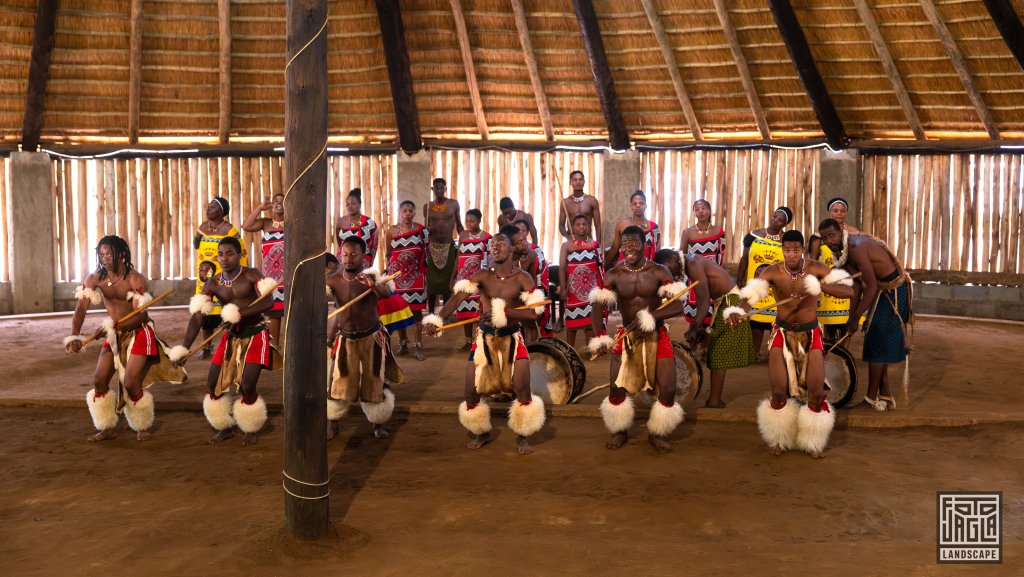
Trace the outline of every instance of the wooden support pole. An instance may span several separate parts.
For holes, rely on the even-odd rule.
[[[749,103],[761,136],[765,140],[771,139],[770,132],[749,67],[731,20],[725,0],[714,0],[716,11],[737,67]]]
[[[921,7],[944,47],[982,123],[990,138],[997,140],[1001,137],[998,128],[967,67],[966,61],[955,40],[937,10],[933,0],[920,0]]]
[[[376,6],[387,67],[401,149],[410,155],[422,149],[422,139],[410,65],[404,34],[404,29],[398,0],[376,0]]]
[[[645,12],[663,56],[678,99],[686,117],[695,141],[703,141],[702,131],[684,84],[673,51],[671,44],[668,39],[654,4],[654,0],[641,0]]]
[[[769,0],[770,8],[781,36],[785,44],[830,147],[837,150],[845,148],[848,140],[845,130],[817,67],[803,31],[789,0]]]
[[[232,66],[231,5],[231,0],[218,0],[219,30],[219,102],[218,135],[220,143],[228,143],[231,125],[232,103]]]
[[[1015,58],[1019,66],[1024,70],[1024,26],[1010,0],[983,0],[993,21],[1003,38],[1005,43]]]
[[[327,0],[287,0],[287,63],[285,73],[286,106],[285,121],[286,223],[285,227],[286,313],[284,324],[284,457],[285,527],[292,536],[302,539],[320,539],[327,534],[329,520],[329,477],[326,436],[327,417],[326,342],[326,297],[323,288],[323,257],[325,246],[322,226],[326,219],[327,158],[324,152],[327,140]]]
[[[130,49],[129,72],[129,100],[128,104],[129,128],[129,142],[133,144],[137,143],[139,139],[140,127],[141,89],[142,74],[141,69],[142,45],[142,22],[143,0],[132,0],[130,11]]]
[[[49,69],[54,43],[54,38],[59,0],[39,0],[37,5],[32,48],[29,66],[29,71],[22,131],[22,150],[32,152],[37,151],[40,138],[45,108],[45,100]]]
[[[516,24],[517,32],[524,54],[524,58],[529,74],[542,126],[547,141],[554,141],[553,127],[550,112],[533,49],[522,0],[511,0],[511,3]]]
[[[458,40],[474,114],[475,119],[481,138],[485,140],[489,139],[489,133],[479,91],[472,54],[472,48],[470,44],[464,16],[461,5],[461,0],[450,0]]]
[[[871,39],[877,54],[889,80],[915,138],[922,140],[926,137],[923,128],[901,76],[889,51],[888,46],[878,27],[878,25],[870,8],[865,0],[854,0],[855,6],[864,24]]]
[[[588,57],[598,96],[601,104],[608,130],[610,147],[616,150],[625,150],[630,148],[630,141],[605,51],[598,21],[592,0],[572,0],[572,2]]]

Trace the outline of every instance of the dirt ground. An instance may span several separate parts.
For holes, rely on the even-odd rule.
[[[1024,456],[1019,449],[1024,427],[1024,396],[1016,360],[1024,348],[1024,327],[1018,324],[980,323],[924,317],[918,323],[909,406],[890,414],[842,410],[825,459],[818,462],[801,453],[769,456],[752,421],[754,404],[768,391],[765,364],[730,373],[723,410],[701,409],[707,390],[686,406],[687,420],[671,438],[673,453],[659,456],[647,445],[639,418],[627,447],[613,453],[603,448],[606,432],[597,417],[574,418],[556,410],[534,442],[535,455],[515,455],[513,436],[495,410],[496,440],[476,453],[464,449],[468,436],[452,414],[427,414],[414,408],[457,404],[464,365],[457,334],[428,344],[429,361],[403,360],[411,381],[396,390],[400,405],[390,441],[376,441],[358,409],[343,422],[341,434],[329,444],[331,536],[317,543],[296,542],[283,534],[282,417],[274,413],[256,446],[243,447],[237,438],[212,448],[204,443],[212,432],[198,408],[207,364],[191,362],[189,384],[153,386],[158,412],[153,440],[140,444],[125,430],[116,439],[96,445],[83,442],[92,429],[83,401],[97,350],[66,358],[59,348],[70,321],[65,317],[0,320],[0,347],[6,352],[0,391],[0,487],[0,557],[3,575],[403,575],[675,575],[828,574],[841,575],[1019,575],[1024,541]],[[1003,565],[936,565],[936,491],[1003,491]],[[176,344],[188,313],[174,309],[155,312],[160,336]],[[272,405],[280,400],[280,372],[264,374],[260,388]],[[588,363],[588,387],[607,381],[607,363]],[[584,414],[595,415],[600,394],[584,400]],[[920,423],[981,425],[908,427]],[[86,327],[100,323],[92,314]]]

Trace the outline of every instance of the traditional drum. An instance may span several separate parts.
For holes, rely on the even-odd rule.
[[[575,349],[558,338],[541,338],[527,346],[530,356],[530,381],[532,394],[537,395],[549,404],[567,404],[582,392],[586,378],[585,365]]]
[[[696,398],[702,388],[703,380],[703,371],[693,351],[685,344],[681,342],[673,342],[673,351],[675,355],[676,377],[676,400],[681,404],[690,399],[690,392],[694,390],[692,398]],[[643,390],[637,394],[638,400],[646,404],[653,404],[655,397],[652,390]]]
[[[852,354],[844,347],[839,345],[824,357],[824,369],[828,400],[831,405],[838,409],[849,403],[856,394],[858,376],[856,364]],[[826,343],[825,347],[827,351],[830,345]]]

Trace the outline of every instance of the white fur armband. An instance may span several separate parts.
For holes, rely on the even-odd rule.
[[[536,288],[532,292],[524,291],[520,294],[520,299],[524,305],[529,306],[542,302],[547,299],[542,289]],[[538,314],[543,314],[544,310],[544,306],[533,307],[533,311]]]
[[[478,284],[473,282],[469,279],[462,279],[455,283],[453,290],[454,293],[465,293],[468,295],[476,294],[479,290]]]
[[[844,269],[837,268],[833,270],[821,281],[826,284],[841,284],[847,286],[852,286],[854,281],[848,277],[852,276]]]
[[[68,335],[63,340],[63,344],[65,348],[71,343],[75,341],[84,341],[83,337],[80,335]]]
[[[221,319],[231,324],[237,324],[242,319],[239,307],[232,303],[230,303],[223,306],[221,310]]]
[[[656,322],[653,316],[646,307],[637,313],[635,321],[636,321],[638,329],[643,333],[650,333],[654,331],[656,326]]]
[[[102,322],[101,326],[105,334],[109,337],[114,333],[115,329],[115,323],[114,319],[108,318]]]
[[[176,362],[184,358],[190,350],[182,345],[177,345],[170,349],[168,353],[168,357],[172,362]]]
[[[615,292],[605,288],[594,288],[588,295],[588,299],[591,303],[600,304],[607,306],[617,302],[617,296]]]
[[[741,317],[746,314],[745,310],[741,307],[737,306],[729,306],[722,311],[723,318],[728,321],[730,317],[734,314],[738,315]]]
[[[258,282],[256,287],[259,295],[263,295],[268,293],[276,289],[278,283],[279,282],[272,278],[266,277],[258,281]]]
[[[133,291],[128,291],[127,295],[127,299],[134,301],[134,306],[137,308],[144,306],[153,300],[153,298],[151,294],[147,292],[145,293],[140,293]]]
[[[663,298],[671,298],[685,290],[687,285],[679,280],[678,281],[663,285],[658,289],[658,295]]]
[[[102,300],[102,294],[97,290],[84,287],[84,285],[79,285],[74,292],[74,298],[77,300],[88,299],[92,305],[100,304]]]
[[[494,298],[490,300],[491,323],[495,328],[504,328],[507,324],[508,321],[506,313],[506,300],[499,298]]]
[[[425,326],[433,326],[439,329],[443,326],[444,323],[442,318],[439,315],[431,313],[423,317],[421,323]],[[441,331],[437,331],[437,336],[441,336]]]
[[[804,277],[804,288],[806,293],[813,296],[818,296],[821,291],[820,281],[816,276],[809,274]]]
[[[204,315],[209,315],[214,309],[214,305],[210,296],[203,294],[197,294],[190,298],[189,311],[193,314],[200,313]]]
[[[375,285],[380,285],[385,284],[384,280],[386,277],[383,273],[376,269],[372,268],[368,268],[363,270],[361,274],[372,279]],[[393,280],[386,283],[387,287],[392,291],[397,290]]]
[[[740,291],[740,297],[747,301],[752,306],[769,296],[769,283],[763,279],[755,278],[749,280],[745,286]]]
[[[588,353],[596,354],[603,348],[611,348],[614,343],[614,339],[607,335],[603,335],[599,336],[596,336],[590,339],[587,346]]]

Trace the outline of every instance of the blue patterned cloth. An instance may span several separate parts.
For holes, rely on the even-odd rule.
[[[910,320],[910,302],[909,281],[892,290],[882,290],[866,335],[863,348],[863,360],[870,363],[887,364],[902,363],[906,358],[906,346],[904,340],[904,325]],[[894,304],[898,305],[899,316],[897,316]]]

